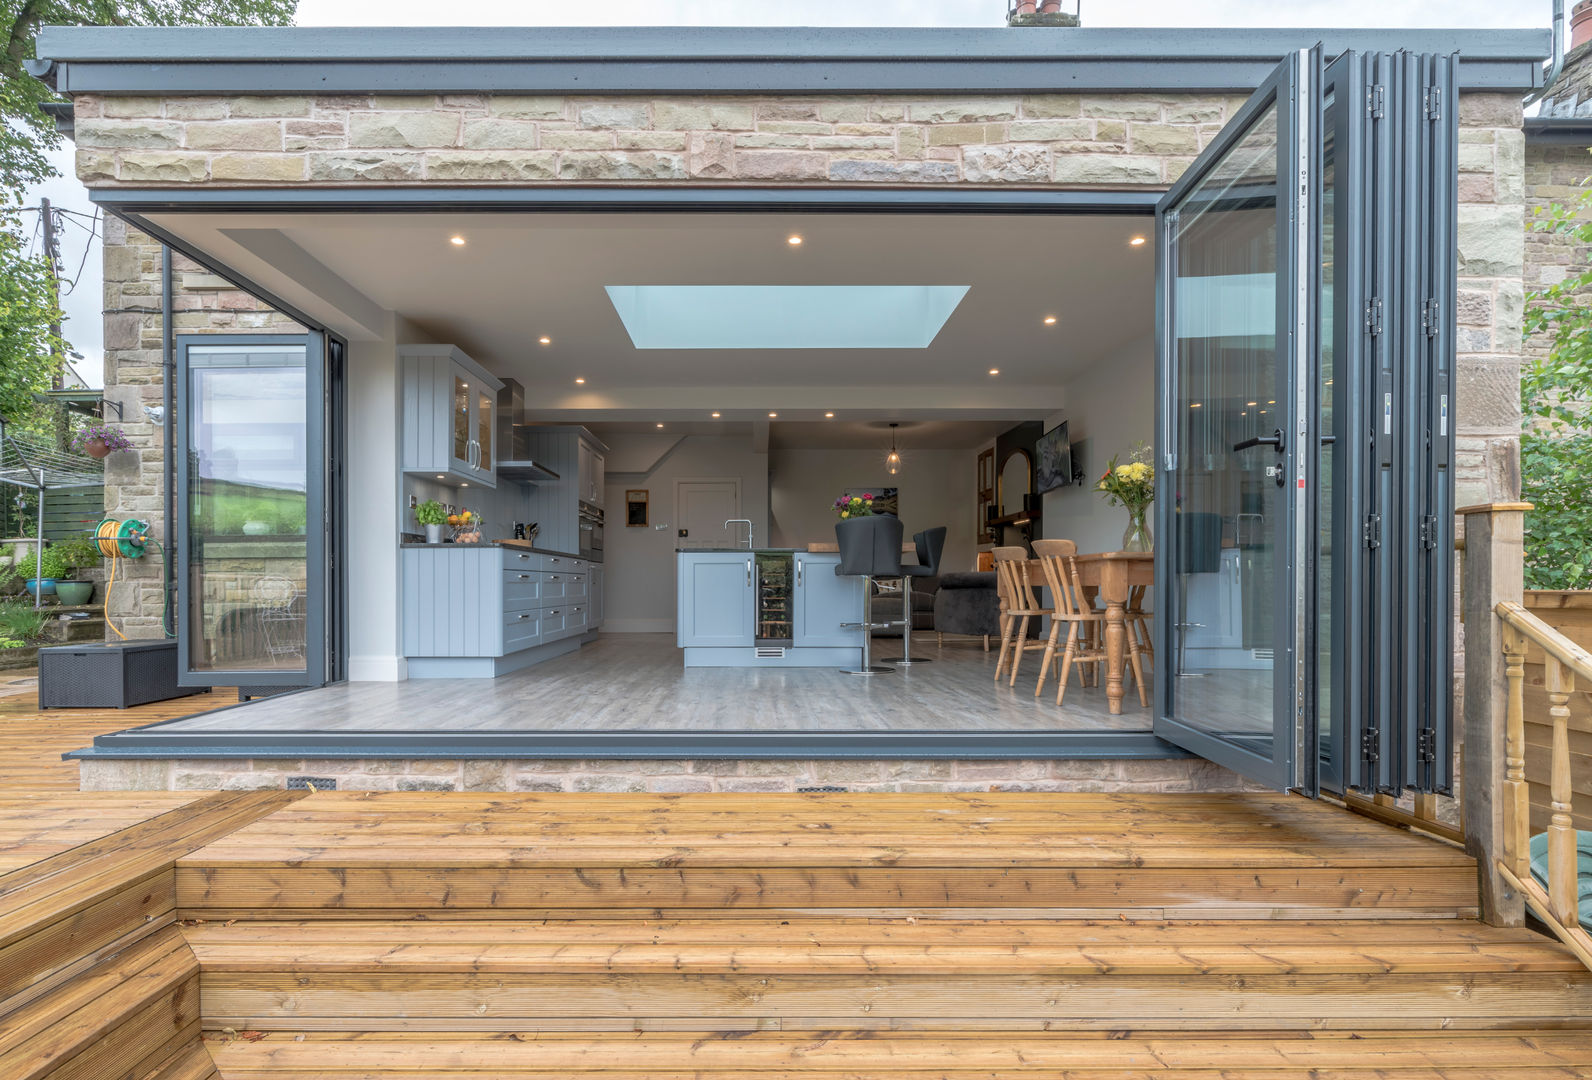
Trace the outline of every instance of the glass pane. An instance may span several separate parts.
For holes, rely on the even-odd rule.
[[[470,397],[468,383],[455,375],[453,382],[453,393],[452,456],[456,461],[465,462],[469,460],[469,444],[472,434],[469,418]]]
[[[1275,597],[1286,581],[1278,574],[1286,556],[1279,483],[1284,462],[1277,430],[1286,427],[1286,395],[1278,375],[1278,111],[1273,103],[1181,203],[1173,229],[1172,329],[1179,391],[1174,422],[1177,456],[1174,603],[1177,609],[1172,717],[1199,731],[1224,738],[1269,759],[1273,757]]]
[[[482,393],[478,397],[478,410],[475,437],[479,446],[479,467],[484,470],[492,469],[493,419],[494,400],[488,394]]]
[[[308,408],[305,346],[193,346],[189,347],[187,401],[190,448],[187,487],[188,611],[192,670],[296,672],[307,670],[306,599],[308,572]]]

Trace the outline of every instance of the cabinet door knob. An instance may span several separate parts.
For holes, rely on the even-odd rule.
[[[529,575],[523,573],[518,575],[517,576],[518,580],[529,580]]]

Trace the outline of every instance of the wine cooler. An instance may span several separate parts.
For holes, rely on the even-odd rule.
[[[755,557],[756,569],[756,644],[760,646],[789,646],[793,644],[794,593],[794,555],[790,553],[757,553]]]

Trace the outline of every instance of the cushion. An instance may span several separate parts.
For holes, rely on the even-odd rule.
[[[1583,927],[1592,930],[1592,831],[1581,830],[1576,833],[1578,920]],[[1548,834],[1542,833],[1530,837],[1530,864],[1532,876],[1546,889],[1548,888]]]

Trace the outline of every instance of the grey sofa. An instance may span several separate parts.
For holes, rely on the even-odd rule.
[[[938,590],[934,595],[932,609],[933,629],[942,634],[973,635],[987,638],[1000,636],[1000,605],[995,571],[981,572],[959,572],[943,574],[938,579]]]

